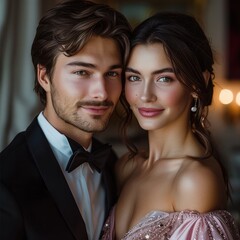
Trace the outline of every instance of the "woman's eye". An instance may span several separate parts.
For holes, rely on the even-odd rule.
[[[140,78],[137,76],[130,76],[129,75],[128,80],[134,82],[135,81],[139,81]]]
[[[172,81],[172,79],[168,77],[161,77],[157,79],[157,82],[168,83]]]

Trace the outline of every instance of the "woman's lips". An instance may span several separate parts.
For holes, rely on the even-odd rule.
[[[154,108],[138,108],[139,113],[144,117],[154,117],[162,113],[164,109]]]

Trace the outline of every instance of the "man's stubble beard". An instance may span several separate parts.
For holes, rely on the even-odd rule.
[[[100,132],[104,131],[107,127],[110,119],[112,115],[112,111],[106,116],[89,116],[89,121],[80,117],[77,112],[80,107],[86,105],[105,106],[114,106],[113,102],[104,101],[104,102],[79,102],[76,103],[76,110],[73,112],[67,112],[64,110],[71,109],[72,109],[72,106],[68,107],[68,103],[64,105],[64,101],[59,101],[60,98],[55,86],[52,85],[51,97],[52,101],[53,108],[58,118],[59,118],[66,123],[75,127],[81,130],[89,133]]]
[[[104,119],[100,119],[103,117],[99,116],[92,116],[92,120],[87,121],[87,120],[80,118],[82,117],[77,116],[77,112],[75,115],[74,113],[74,120],[69,119],[69,120],[65,118],[64,120],[62,117],[62,120],[69,124],[70,124],[83,131],[90,133],[100,132],[104,131],[107,127],[109,122],[110,116]]]
[[[101,132],[105,130],[106,129],[109,122],[110,116],[111,118],[111,113],[109,113],[107,117],[100,116],[92,116],[91,119],[87,120],[82,118],[78,115],[77,111],[73,113],[66,112],[64,109],[71,109],[66,106],[64,108],[58,105],[57,102],[55,98],[52,98],[52,102],[54,110],[58,118],[70,125],[73,126],[82,131],[89,132],[87,133]]]

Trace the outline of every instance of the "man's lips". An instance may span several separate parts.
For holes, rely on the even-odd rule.
[[[80,107],[89,113],[89,114],[94,115],[103,115],[107,112],[110,107],[111,106],[82,106]]]
[[[77,106],[82,109],[86,112],[91,115],[100,116],[106,114],[106,112],[114,106],[114,105],[112,101],[80,101],[82,102],[78,102]]]
[[[139,113],[144,117],[154,117],[162,113],[164,109],[154,108],[138,108]]]

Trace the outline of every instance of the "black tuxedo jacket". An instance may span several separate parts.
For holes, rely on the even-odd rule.
[[[0,152],[0,240],[19,240],[23,239],[38,240],[88,240],[84,222],[66,181],[44,134],[35,118],[26,131],[18,134],[4,151]],[[106,192],[106,218],[110,209],[115,202],[116,198],[115,194],[116,190],[113,174],[113,167],[117,156],[112,152],[102,173],[102,179]],[[93,145],[93,149],[98,147],[101,143],[94,138]]]

